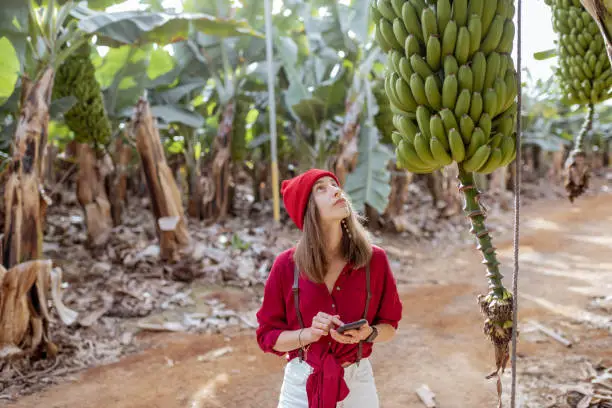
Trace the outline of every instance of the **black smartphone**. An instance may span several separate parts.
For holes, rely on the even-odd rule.
[[[337,328],[336,331],[341,334],[342,334],[346,331],[354,329],[357,329],[361,327],[367,323],[367,319],[360,319],[360,320],[349,323],[345,323],[345,324]]]

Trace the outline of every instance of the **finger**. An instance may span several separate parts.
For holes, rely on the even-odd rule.
[[[338,318],[340,317],[336,315],[337,316],[333,316],[331,320],[333,323],[339,326],[345,325],[344,324],[344,322]]]
[[[314,327],[311,328],[313,334],[317,335],[318,336],[324,336],[327,334],[324,331],[318,328]]]
[[[357,342],[358,342],[358,340],[353,338],[353,337],[343,335],[338,333],[336,330],[332,329],[331,331],[330,329],[330,333],[334,339],[335,340],[341,343],[348,344],[353,344]]]
[[[329,327],[325,324],[318,322],[316,322],[316,327],[322,331],[326,334],[328,333]]]

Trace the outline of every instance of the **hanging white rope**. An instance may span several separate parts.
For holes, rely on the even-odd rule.
[[[518,93],[517,98],[517,124],[516,147],[517,151],[515,161],[514,194],[514,237],[513,241],[514,257],[514,267],[512,284],[513,300],[513,317],[512,346],[512,353],[511,357],[512,369],[511,402],[511,408],[516,408],[516,367],[518,319],[518,285],[519,263],[519,237],[520,215],[520,198],[521,176],[522,160],[521,156],[522,98],[522,60],[521,56],[522,52],[522,0],[517,0],[517,68]]]

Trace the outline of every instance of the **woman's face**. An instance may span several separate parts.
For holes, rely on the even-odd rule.
[[[350,215],[350,209],[348,203],[345,198],[343,192],[333,178],[326,176],[317,180],[313,187],[312,192],[322,222],[340,221]]]

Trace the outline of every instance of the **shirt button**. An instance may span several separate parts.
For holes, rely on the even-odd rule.
[[[338,290],[339,292],[340,288],[339,285],[338,287],[337,285],[336,290]]]
[[[332,307],[335,308],[337,306],[334,304],[332,304]]]

